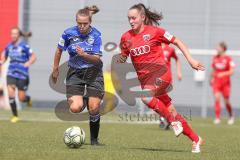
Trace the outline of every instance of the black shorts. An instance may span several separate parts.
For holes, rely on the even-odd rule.
[[[25,79],[25,80],[17,78],[11,77],[12,76],[7,76],[7,85],[14,85],[19,89],[17,90],[27,91],[28,89],[29,82],[29,78]]]
[[[101,69],[94,67],[87,68],[83,69],[75,69],[70,67],[67,74],[66,81],[66,90],[67,98],[68,98],[74,95],[80,95],[87,98],[88,97],[97,97],[101,99],[103,99],[104,93],[104,81],[103,76],[102,69]]]

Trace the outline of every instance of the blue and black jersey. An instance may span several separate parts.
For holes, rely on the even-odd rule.
[[[33,53],[31,48],[29,46],[24,40],[21,40],[15,44],[12,43],[8,44],[6,48],[5,49],[5,55],[6,59],[8,56],[10,59],[10,63],[8,69],[7,75],[15,78],[22,79],[27,79],[29,75],[29,69],[28,67],[24,67],[24,63],[26,63],[29,59],[32,54]]]
[[[102,56],[102,43],[101,34],[96,28],[92,27],[91,28],[90,32],[86,35],[81,34],[77,26],[76,26],[66,29],[62,35],[58,44],[58,48],[68,52],[69,54],[69,58],[68,65],[73,68],[78,69],[88,68],[94,66],[94,64],[85,60],[79,56],[77,54],[76,50],[77,46],[80,46],[84,51],[85,52],[91,55],[98,55]],[[102,63],[101,66],[102,68]]]

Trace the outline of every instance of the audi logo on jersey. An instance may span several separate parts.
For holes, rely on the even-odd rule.
[[[150,47],[149,45],[143,45],[145,46],[140,46],[130,50],[130,54],[133,56],[138,56],[149,53],[151,48]]]

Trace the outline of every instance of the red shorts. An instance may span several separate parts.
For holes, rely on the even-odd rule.
[[[153,91],[155,94],[154,96],[158,98],[160,100],[168,107],[171,105],[171,99],[168,95],[167,93],[171,91],[173,87],[172,84],[172,79],[171,72],[168,68],[167,70],[163,75],[159,75],[159,73],[158,72],[154,72],[149,74],[142,79],[140,79],[140,81],[142,89],[145,89]]]
[[[219,93],[221,93],[224,97],[225,98],[229,98],[230,96],[230,91],[231,85],[229,83],[225,84],[216,83],[212,83],[212,87],[213,91],[214,94]]]

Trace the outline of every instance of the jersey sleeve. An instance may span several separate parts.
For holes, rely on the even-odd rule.
[[[120,45],[121,55],[125,56],[129,56],[129,48],[130,42],[128,42],[126,37],[123,35],[121,38]]]
[[[33,52],[33,51],[27,43],[24,47],[24,51],[27,55],[31,56]]]
[[[157,28],[157,34],[159,42],[169,44],[174,42],[175,38],[174,36],[167,31],[161,28]]]
[[[98,55],[102,56],[102,40],[101,35],[100,35],[96,37],[93,44],[93,50],[92,51],[94,55]]]
[[[69,42],[67,38],[67,34],[64,32],[60,38],[59,42],[58,43],[58,48],[62,49],[62,50],[66,51],[67,48],[69,44]]]
[[[231,57],[229,57],[228,60],[228,64],[229,68],[234,68],[235,67],[235,63],[233,61]]]

